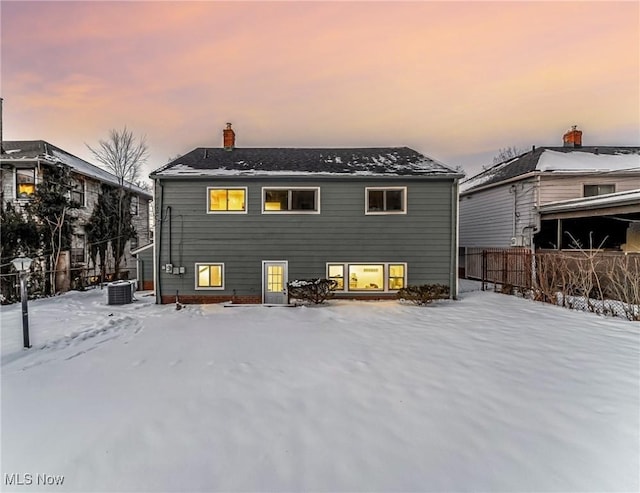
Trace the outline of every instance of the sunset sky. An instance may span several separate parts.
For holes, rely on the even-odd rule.
[[[1,95],[3,99],[3,136],[5,140],[45,140],[94,163],[85,144],[94,145],[113,128],[129,127],[136,135],[146,135],[151,157],[144,174],[197,147],[221,147],[224,124],[233,121],[238,147],[329,147],[408,146],[453,166],[462,165],[472,175],[491,160],[500,147],[561,145],[562,134],[574,124],[583,130],[583,145],[640,145],[640,2],[264,2],[17,2],[1,1]]]

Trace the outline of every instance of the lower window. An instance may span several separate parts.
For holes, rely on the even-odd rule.
[[[196,289],[224,289],[224,264],[220,263],[212,264],[206,263],[197,263],[195,268],[196,282]]]
[[[327,266],[327,278],[337,281],[337,291],[395,291],[405,287],[406,281],[406,263],[373,263],[369,264],[351,263],[329,263]]]

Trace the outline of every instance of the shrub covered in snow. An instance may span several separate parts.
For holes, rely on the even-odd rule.
[[[397,298],[403,301],[408,301],[418,305],[425,305],[430,303],[435,300],[449,298],[449,287],[441,284],[424,284],[426,285],[412,286],[408,286],[399,290],[396,295]]]
[[[310,302],[316,304],[320,304],[333,297],[335,288],[337,287],[337,282],[333,280],[318,278],[320,279],[304,280],[294,280],[288,283],[287,286],[290,297],[300,300]]]

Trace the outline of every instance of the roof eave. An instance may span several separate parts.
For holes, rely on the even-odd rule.
[[[283,174],[237,174],[219,175],[190,173],[178,174],[151,173],[148,177],[154,180],[159,179],[175,179],[179,180],[208,179],[224,180],[253,179],[360,179],[457,179],[464,178],[465,174],[455,173],[443,173],[421,174],[402,175],[394,174],[367,174],[333,173]]]
[[[497,182],[493,182],[489,184],[485,185],[480,185],[460,192],[460,196],[464,195],[477,192],[482,191],[499,186],[530,178],[535,176],[541,174],[541,172],[537,170],[530,172]]]

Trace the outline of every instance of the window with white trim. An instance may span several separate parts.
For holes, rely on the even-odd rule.
[[[336,291],[349,292],[366,292],[370,291],[383,292],[396,291],[406,286],[406,263],[327,263],[327,278],[337,281]]]
[[[263,213],[319,213],[320,209],[320,201],[319,199],[320,191],[319,187],[283,188],[279,187],[262,188],[262,209]]]
[[[207,213],[246,213],[247,211],[246,203],[247,187],[225,188],[207,187]]]
[[[16,198],[21,199],[31,199],[35,192],[35,168],[18,168],[16,171]]]
[[[195,289],[224,289],[224,263],[195,263]]]
[[[407,187],[365,187],[365,202],[366,200],[365,211],[366,214],[406,214]]]
[[[327,277],[328,279],[336,281],[337,284],[336,289],[338,291],[344,291],[344,264],[328,264],[327,269]]]

